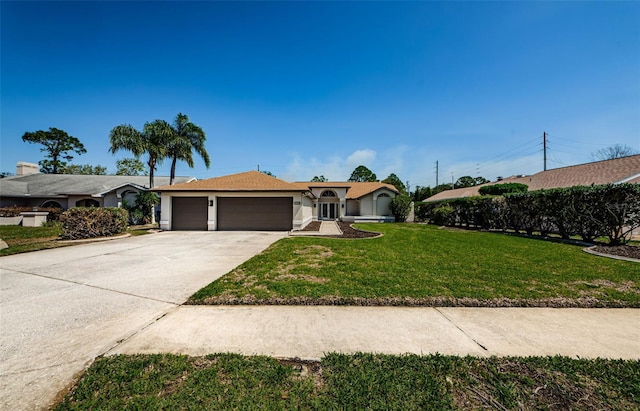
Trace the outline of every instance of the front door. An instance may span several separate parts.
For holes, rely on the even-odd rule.
[[[321,219],[335,219],[337,214],[337,204],[333,203],[322,203],[321,206]]]

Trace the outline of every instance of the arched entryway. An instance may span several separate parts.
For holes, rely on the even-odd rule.
[[[380,216],[387,216],[391,214],[390,210],[391,196],[386,193],[382,193],[377,196],[376,207],[376,214]]]
[[[336,220],[339,216],[339,199],[335,191],[331,190],[326,190],[322,192],[318,202],[319,204],[319,212],[318,219],[323,220]]]

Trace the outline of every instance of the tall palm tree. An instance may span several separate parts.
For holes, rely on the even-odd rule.
[[[192,123],[187,115],[180,113],[175,117],[172,125],[173,133],[171,141],[168,143],[166,157],[171,158],[170,185],[174,182],[176,164],[178,160],[184,161],[192,168],[194,167],[193,154],[194,150],[202,158],[207,168],[210,168],[210,158],[205,147],[206,136],[204,131],[198,126]]]
[[[144,155],[148,155],[147,165],[149,166],[149,188],[154,188],[154,172],[163,159],[167,157],[167,147],[169,142],[173,140],[174,131],[170,124],[162,120],[157,120],[145,123],[142,131],[136,129],[129,124],[125,124],[114,127],[110,133],[110,153],[116,153],[119,149],[129,150],[137,157]]]

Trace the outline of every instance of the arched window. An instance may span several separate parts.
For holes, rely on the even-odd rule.
[[[44,208],[58,208],[62,209],[62,208],[61,204],[56,201],[50,200],[46,201],[39,207]]]
[[[336,197],[336,193],[330,190],[325,190],[321,195],[321,197]]]
[[[100,205],[98,201],[93,199],[84,199],[76,202],[76,207],[99,207]]]
[[[386,193],[382,193],[378,195],[379,199],[381,197],[391,197]]]

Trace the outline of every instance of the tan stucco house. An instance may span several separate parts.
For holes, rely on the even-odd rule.
[[[392,185],[376,182],[324,182],[320,183],[302,182],[288,182],[257,171],[249,171],[236,174],[184,183],[158,187],[153,190],[161,194],[161,207],[160,228],[167,230],[263,230],[285,231],[300,229],[312,221],[341,219],[345,221],[394,221],[389,206],[391,199],[399,193]]]

